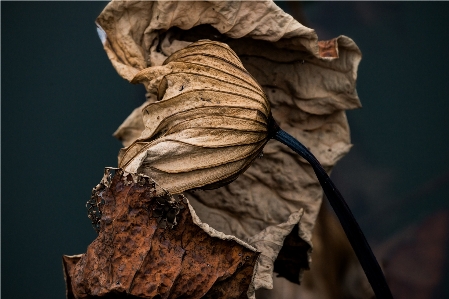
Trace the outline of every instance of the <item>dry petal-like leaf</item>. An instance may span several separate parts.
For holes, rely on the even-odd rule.
[[[158,85],[158,101],[148,105],[143,109],[144,113],[143,120],[145,127],[140,137],[130,146],[122,150],[119,156],[119,166],[126,171],[133,173],[143,173],[155,179],[166,189],[173,193],[179,193],[189,189],[217,187],[233,180],[249,166],[262,150],[269,138],[268,130],[270,113],[269,104],[262,89],[244,68],[236,54],[225,44],[208,40],[204,40],[192,44],[181,50],[176,52],[165,61],[162,67],[145,69],[134,76],[133,83],[141,82],[148,86]]]
[[[185,48],[189,43],[202,39],[220,40],[227,43],[237,54],[244,66],[262,87],[268,98],[273,116],[283,129],[305,144],[328,170],[350,149],[349,129],[344,110],[360,107],[355,85],[361,54],[356,44],[344,35],[326,42],[319,42],[314,30],[301,25],[270,1],[182,2],[117,2],[109,4],[96,21],[104,31],[103,43],[109,58],[120,75],[131,81],[137,73],[151,66],[155,75],[164,76],[162,63],[177,50]],[[303,208],[305,212],[298,228],[298,235],[305,241],[310,243],[312,231],[322,199],[322,191],[310,165],[279,143],[268,142],[262,159],[256,159],[248,170],[231,184],[215,190],[187,194],[201,220],[221,231],[243,238],[254,236],[268,226],[283,223],[293,213]],[[157,101],[160,78],[146,82],[149,103]],[[297,257],[297,265],[308,265],[308,246],[303,246]],[[134,140],[139,136],[134,132],[127,140]],[[136,118],[143,118],[144,114],[135,113]]]
[[[163,196],[156,196],[165,192],[151,179],[145,176],[129,174],[117,168],[114,175],[110,174],[111,169],[107,169],[103,181],[93,190],[97,201],[102,203],[99,235],[89,246],[85,255],[63,257],[67,287],[68,298],[95,298],[105,296],[136,296],[140,298],[244,298],[252,281],[253,271],[259,255],[255,248],[236,238],[216,231],[199,220],[185,198],[181,195],[173,198],[168,192]],[[155,215],[155,210],[161,210],[162,214]]]

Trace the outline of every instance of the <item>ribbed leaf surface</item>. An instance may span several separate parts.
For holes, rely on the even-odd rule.
[[[226,44],[206,40],[202,40],[174,53],[166,60],[161,68],[147,68],[136,74],[132,83],[158,81],[158,102],[147,105],[143,110],[143,119],[145,129],[136,141],[120,153],[119,166],[129,172],[145,174],[154,178],[165,188],[172,193],[179,193],[189,189],[216,187],[230,182],[246,169],[259,154],[268,140],[267,124],[270,113],[270,107],[266,97],[260,86],[246,70],[237,56]]]

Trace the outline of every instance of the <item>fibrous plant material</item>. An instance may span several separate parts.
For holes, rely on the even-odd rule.
[[[131,295],[142,298],[246,298],[249,287],[253,282],[253,272],[260,253],[253,247],[235,237],[225,235],[200,222],[185,197],[181,195],[172,196],[147,176],[127,173],[120,169],[106,169],[105,176],[102,181],[94,190],[94,197],[97,202],[102,202],[99,235],[89,246],[86,254],[75,256],[63,256],[65,270],[68,298],[88,298],[107,297],[119,298]]]

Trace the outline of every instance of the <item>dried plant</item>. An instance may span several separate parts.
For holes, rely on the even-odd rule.
[[[130,174],[118,169],[106,169],[103,180],[94,190],[93,198],[98,202],[102,202],[99,237],[89,246],[86,254],[75,256],[64,256],[64,264],[68,298],[94,298],[111,296],[115,298],[126,297],[130,295],[142,298],[224,298],[239,298],[246,295],[246,291],[252,282],[251,278],[259,253],[254,248],[232,236],[225,236],[202,223],[182,195],[173,197],[151,179],[143,175]]]
[[[100,35],[107,53],[117,71],[131,83],[143,83],[147,90],[147,101],[132,113],[115,134],[126,146],[119,154],[120,175],[109,183],[105,181],[96,188],[89,204],[92,220],[100,235],[89,247],[86,255],[65,258],[68,294],[74,298],[126,294],[148,298],[202,297],[225,298],[253,297],[257,288],[273,288],[272,271],[299,284],[302,271],[310,266],[311,234],[322,198],[321,185],[338,216],[378,298],[392,298],[380,269],[361,231],[343,199],[326,172],[349,150],[349,131],[344,110],[360,106],[355,87],[356,73],[361,53],[352,40],[344,36],[328,41],[318,42],[314,31],[299,24],[270,1],[256,2],[166,2],[112,1],[97,19]],[[221,240],[202,238],[192,240],[193,248],[224,240],[233,240],[251,252],[250,270],[234,292],[221,291],[228,278],[238,272],[215,273],[188,288],[182,287],[195,272],[202,277],[194,257],[191,263],[168,269],[163,265],[147,268],[151,261],[162,258],[163,252],[154,250],[149,235],[159,234],[157,240],[172,250],[187,251],[184,242],[178,244],[172,233],[182,240],[187,229],[185,220],[176,220],[191,217],[198,235],[205,234]],[[214,248],[201,252],[201,263],[212,264]],[[175,194],[185,192],[187,209],[181,212]],[[221,250],[227,258],[237,249],[225,242]],[[122,266],[131,268],[114,284],[115,276]],[[176,270],[176,274],[166,282],[157,277]],[[297,156],[280,144],[271,143],[269,139],[275,139],[288,146],[302,157]],[[145,188],[147,178],[153,180],[161,188]],[[174,204],[160,207],[161,202]],[[214,189],[194,193],[198,189]],[[143,177],[143,186],[138,185]]]
[[[179,193],[196,188],[215,189],[234,180],[249,167],[252,161],[259,156],[269,139],[270,105],[261,87],[244,68],[239,58],[226,44],[206,40],[192,44],[170,56],[161,67],[152,67],[142,70],[132,79],[131,83],[143,83],[147,86],[157,85],[158,101],[143,108],[143,121],[146,128],[131,145],[121,151],[119,155],[119,166],[126,171],[134,173],[143,173],[162,183],[170,193]]]

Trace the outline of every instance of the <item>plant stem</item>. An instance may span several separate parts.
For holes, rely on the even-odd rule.
[[[380,299],[392,299],[393,297],[382,271],[361,229],[344,199],[319,162],[311,152],[306,147],[293,137],[279,128],[272,136],[272,138],[279,141],[284,144],[304,158],[310,163],[324,191],[342,226],[353,249],[377,298]]]

